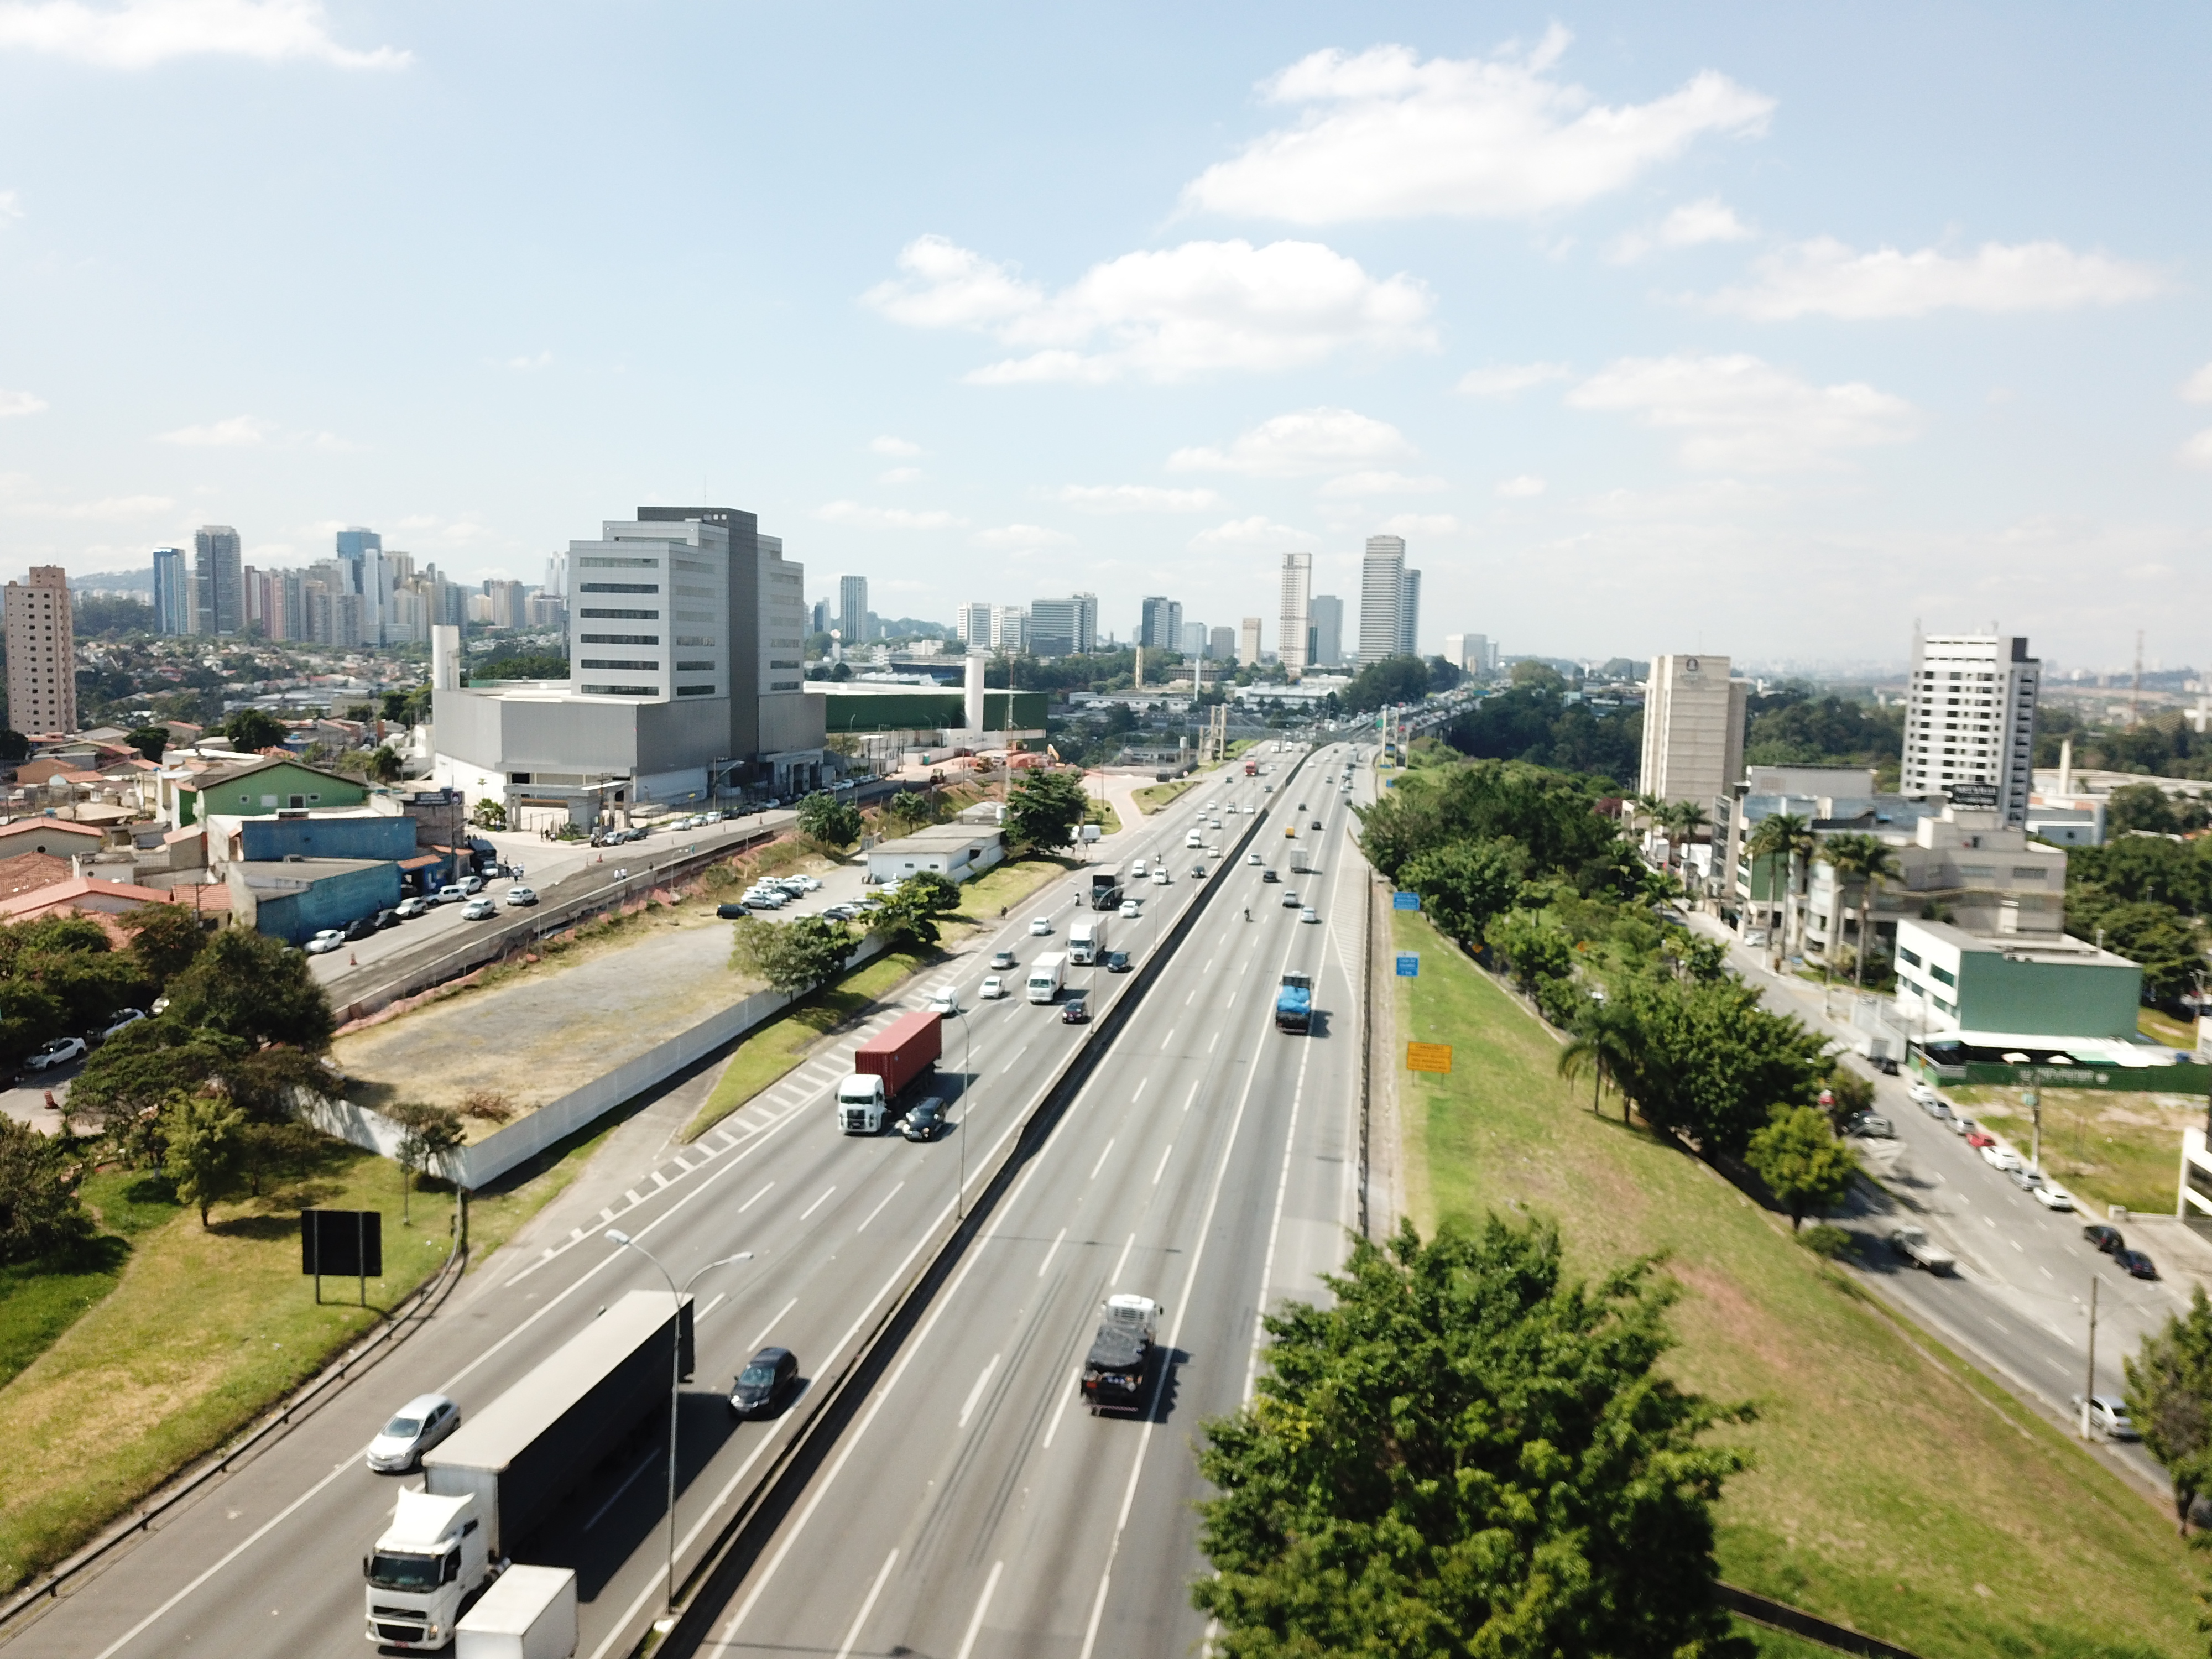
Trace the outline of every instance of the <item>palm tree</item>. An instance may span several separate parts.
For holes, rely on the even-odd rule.
[[[1835,870],[1839,882],[1846,885],[1854,881],[1862,888],[1857,913],[1855,990],[1863,992],[1869,916],[1881,880],[1899,875],[1899,866],[1893,851],[1875,835],[1851,831],[1830,836],[1821,843],[1820,856]]]
[[[1674,803],[1667,811],[1666,821],[1671,831],[1670,863],[1678,868],[1683,861],[1682,853],[1697,832],[1709,823],[1709,814],[1693,800]]]
[[[1782,873],[1784,889],[1777,908],[1781,913],[1769,941],[1774,969],[1778,973],[1785,940],[1779,936],[1786,932],[1790,897],[1795,895],[1799,858],[1817,845],[1808,820],[1796,813],[1778,812],[1762,819],[1753,830],[1746,846],[1754,859],[1779,858],[1784,860]],[[1769,897],[1773,898],[1771,872]]]
[[[1571,1082],[1587,1072],[1594,1076],[1593,1111],[1597,1112],[1603,1088],[1610,1081],[1617,1086],[1627,1062],[1632,1060],[1633,1022],[1626,1012],[1607,1001],[1593,999],[1586,1002],[1575,1018],[1569,1043],[1561,1051],[1558,1063],[1558,1074]],[[1629,1121],[1630,1100],[1623,1091],[1624,1125]]]

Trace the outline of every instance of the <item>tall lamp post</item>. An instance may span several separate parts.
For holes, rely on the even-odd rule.
[[[667,1533],[665,1613],[672,1617],[676,1536],[676,1479],[678,1431],[678,1403],[681,1376],[681,1312],[684,1297],[698,1278],[716,1267],[750,1259],[753,1252],[740,1252],[704,1265],[687,1279],[681,1289],[659,1259],[621,1230],[608,1229],[604,1235],[608,1241],[641,1255],[659,1271],[670,1287],[677,1315],[672,1328],[672,1373],[669,1413],[669,1442],[666,1491]]]
[[[959,1019],[963,1042],[963,1078],[960,1098],[963,1109],[962,1120],[957,1130],[958,1184],[956,1189],[956,1220],[964,1219],[964,1156],[967,1092],[972,1075],[970,1065],[971,1042],[967,1012],[956,1006],[951,1012]]]

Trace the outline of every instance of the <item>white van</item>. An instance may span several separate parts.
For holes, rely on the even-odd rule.
[[[1187,832],[1185,845],[1187,849],[1198,849],[1202,848],[1204,844],[1203,837],[1200,830],[1194,828]]]
[[[1048,1004],[1054,1001],[1063,984],[1066,957],[1061,952],[1048,952],[1036,957],[1030,965],[1026,982],[1026,1000],[1032,1004]]]

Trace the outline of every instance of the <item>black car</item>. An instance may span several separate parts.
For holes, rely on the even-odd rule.
[[[908,1112],[900,1125],[901,1133],[910,1141],[928,1141],[936,1139],[945,1127],[944,1102],[935,1098],[927,1098],[919,1103]]]
[[[1088,1023],[1091,1018],[1087,1006],[1087,1002],[1081,999],[1075,999],[1064,1003],[1061,1008],[1060,1018],[1062,1023],[1070,1024]]]
[[[1105,957],[1105,966],[1109,973],[1118,974],[1130,972],[1133,965],[1128,953],[1125,951],[1111,951]]]
[[[797,1356],[786,1348],[772,1346],[760,1349],[734,1379],[728,1401],[733,1413],[741,1417],[769,1414],[797,1377]]]
[[[379,911],[374,919],[374,927],[380,931],[399,925],[404,919],[394,907]]]
[[[356,942],[373,937],[378,927],[377,919],[374,915],[358,918],[343,930],[343,938],[348,942]]]
[[[718,918],[728,920],[744,919],[750,915],[751,912],[742,903],[718,903],[716,913]]]
[[[1324,827],[1321,819],[1316,818],[1311,821],[1310,828],[1315,830],[1320,830]]]
[[[1273,884],[1280,881],[1278,872],[1272,868],[1263,869],[1262,878],[1263,884]]]
[[[2154,1279],[2159,1277],[2156,1268],[2149,1257],[2142,1251],[2125,1248],[2116,1248],[2112,1252],[2114,1261],[2135,1279]]]
[[[2124,1237],[2118,1229],[2104,1224],[2090,1224],[2083,1227],[2083,1237],[2102,1252],[2112,1253],[2125,1249]]]

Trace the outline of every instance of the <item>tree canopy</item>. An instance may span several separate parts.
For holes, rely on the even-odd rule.
[[[248,708],[235,711],[222,723],[222,731],[240,751],[255,752],[283,744],[289,730],[280,720],[264,710]]]
[[[921,946],[935,946],[940,936],[938,919],[957,911],[961,902],[957,885],[937,872],[923,871],[901,879],[896,890],[885,896],[870,916],[871,931],[884,934],[895,940]]]
[[[1010,843],[1044,852],[1061,850],[1073,844],[1077,829],[1084,821],[1089,805],[1081,775],[1073,769],[1036,768],[1024,772],[1009,787],[1004,825]]]
[[[2146,1340],[2137,1353],[2124,1361],[2128,1410],[2145,1446],[2168,1473],[2179,1527],[2185,1534],[2195,1498],[2212,1490],[2212,1309],[2201,1285],[2194,1290],[2186,1316],[2170,1316],[2163,1329]]]
[[[1844,1198],[1857,1165],[1850,1150],[1838,1140],[1825,1114],[1814,1106],[1778,1107],[1766,1127],[1750,1136],[1745,1159],[1790,1216],[1795,1231],[1807,1214],[1824,1215],[1833,1210]]]
[[[210,938],[205,946],[171,984],[169,1015],[179,1023],[231,1035],[254,1045],[278,1043],[317,1054],[327,1049],[337,1024],[325,992],[310,973],[307,957],[274,939],[240,928],[225,928]]]
[[[1416,654],[1389,656],[1361,667],[1342,694],[1342,706],[1351,713],[1373,712],[1389,705],[1419,704],[1431,689],[1430,665]]]
[[[849,801],[830,791],[817,791],[802,799],[796,810],[796,823],[801,833],[824,848],[842,848],[849,846],[860,839],[864,823],[859,809]]]
[[[1565,700],[1564,683],[1555,672],[1534,663],[1515,664],[1515,686],[1478,701],[1446,729],[1446,741],[1458,752],[1477,759],[1518,761],[1601,779],[1613,789],[1626,789],[1635,784],[1640,763],[1642,719],[1641,708],[1607,708]]]
[[[1303,1659],[1328,1653],[1387,1659],[1604,1654],[1613,1659],[1712,1659],[1750,1654],[1715,1598],[1713,1501],[1747,1458],[1704,1437],[1748,1409],[1713,1406],[1656,1375],[1674,1288],[1638,1261],[1589,1284],[1566,1277],[1555,1231],[1492,1218],[1474,1234],[1448,1231],[1425,1244],[1408,1222],[1386,1249],[1358,1239],[1346,1273],[1326,1280],[1335,1303],[1327,1310],[1294,1304],[1267,1319],[1269,1364],[1248,1407],[1205,1425],[1200,1470],[1221,1494],[1201,1504],[1201,1545],[1217,1572],[1193,1586],[1194,1602],[1221,1621],[1219,1651],[1239,1659]]]
[[[787,923],[772,923],[750,915],[735,922],[732,968],[743,975],[764,981],[775,989],[799,996],[841,972],[853,949],[853,938],[842,921],[819,916],[798,917]]]

